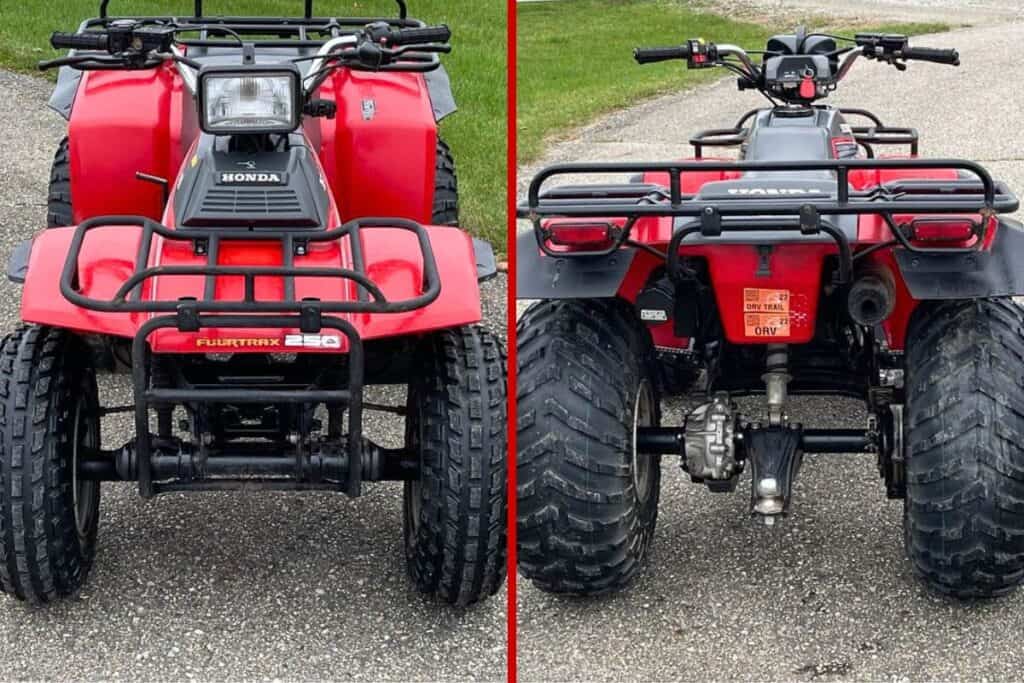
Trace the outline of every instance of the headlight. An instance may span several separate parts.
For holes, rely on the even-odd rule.
[[[290,133],[299,126],[301,119],[301,89],[298,68],[269,68],[249,69],[210,67],[202,70],[199,76],[198,101],[201,128],[206,132],[214,134],[273,133]]]

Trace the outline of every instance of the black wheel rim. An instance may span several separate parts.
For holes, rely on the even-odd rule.
[[[87,539],[92,528],[95,524],[97,512],[97,501],[100,489],[100,481],[86,480],[78,478],[78,469],[80,454],[87,450],[95,450],[99,448],[99,436],[92,410],[85,396],[81,395],[76,401],[72,415],[72,486],[74,519],[79,539],[83,541]]]
[[[417,479],[405,482],[403,507],[407,532],[406,537],[407,550],[410,551],[415,545],[420,528],[422,508],[422,475],[423,465],[421,454],[420,459],[421,476]],[[405,444],[409,452],[419,453],[420,449],[419,421],[418,414],[419,406],[411,386],[407,404]]]
[[[638,388],[635,399],[633,415],[632,446],[632,476],[637,498],[640,503],[644,503],[650,496],[654,477],[654,467],[653,458],[648,454],[640,452],[637,447],[637,436],[639,428],[653,426],[655,411],[653,391],[650,384],[647,380],[643,380]]]

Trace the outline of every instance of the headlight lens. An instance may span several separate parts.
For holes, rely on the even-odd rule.
[[[292,132],[298,125],[297,76],[290,72],[253,74],[210,73],[201,79],[201,101],[203,128],[206,132],[227,134],[250,132]]]

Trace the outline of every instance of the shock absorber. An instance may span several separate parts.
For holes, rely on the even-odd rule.
[[[766,371],[762,378],[765,383],[768,409],[769,425],[774,426],[780,426],[787,420],[784,411],[787,395],[787,386],[792,377],[788,372],[788,347],[783,344],[769,344],[766,350]]]

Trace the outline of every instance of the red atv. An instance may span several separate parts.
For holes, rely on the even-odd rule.
[[[733,491],[744,468],[752,473],[750,510],[769,525],[787,512],[803,453],[872,453],[890,497],[903,499],[906,552],[927,584],[959,598],[1007,593],[1024,579],[1024,315],[1010,297],[1024,292],[1024,232],[1020,223],[997,215],[1018,209],[1018,199],[978,164],[957,159],[917,159],[918,135],[914,129],[887,127],[871,112],[819,105],[861,56],[903,69],[911,59],[958,65],[957,51],[912,48],[904,35],[864,34],[848,39],[799,31],[771,38],[758,64],[741,48],[692,40],[679,47],[636,50],[638,63],[685,59],[689,68],[724,67],[739,74],[739,88],[757,90],[772,106],[748,112],[733,128],[701,132],[691,139],[696,157],[680,162],[557,165],[535,177],[520,212],[535,228],[518,242],[518,296],[539,300],[522,317],[519,330],[518,565],[542,590],[594,594],[621,587],[635,575],[653,541],[663,454],[679,456],[683,472],[715,492]],[[844,395],[864,400],[869,415],[863,429],[828,429],[801,425],[787,418],[788,395]],[[660,398],[702,392],[705,396],[680,425],[660,426]],[[550,186],[548,180],[569,175],[611,176],[637,173],[629,182]],[[733,398],[752,394],[766,397],[757,415],[740,415]],[[738,147],[739,159],[704,158],[708,147]],[[876,158],[878,145],[906,145],[909,156]]]
[[[395,19],[315,18],[310,0],[302,17],[206,17],[198,0],[193,17],[109,17],[103,0],[98,18],[85,21],[76,34],[53,34],[52,45],[73,52],[39,67],[63,67],[52,105],[68,117],[68,135],[55,155],[49,202],[49,227],[16,250],[9,276],[23,285],[21,327],[3,341],[0,375],[0,589],[25,601],[48,602],[73,594],[86,579],[94,560],[101,481],[133,481],[144,498],[172,491],[336,491],[358,497],[365,482],[404,481],[405,552],[408,572],[419,589],[454,604],[469,604],[495,593],[505,578],[505,356],[499,341],[482,327],[478,282],[496,273],[491,247],[457,228],[456,178],[451,155],[437,133],[437,120],[455,109],[438,54],[448,52],[449,30],[408,18],[404,1]],[[364,436],[363,410],[381,410],[406,415],[404,446],[387,448]],[[96,372],[131,372],[134,405],[107,406],[97,394]],[[101,444],[101,418],[119,411],[134,415],[136,438],[111,450]],[[369,384],[408,385],[407,406],[380,406],[363,402]]]

